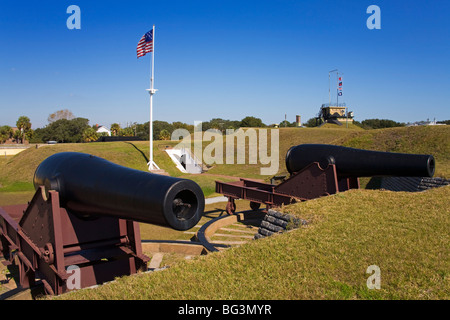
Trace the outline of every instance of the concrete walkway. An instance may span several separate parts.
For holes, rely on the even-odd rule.
[[[224,196],[217,196],[219,197],[206,198],[205,200],[205,204],[210,204],[220,202],[227,202],[228,200],[228,198]]]
[[[163,258],[163,253],[156,253],[153,255],[148,267],[150,269],[155,269],[159,268]]]

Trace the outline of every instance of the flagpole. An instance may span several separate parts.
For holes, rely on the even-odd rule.
[[[150,85],[150,89],[148,89],[150,96],[150,114],[149,129],[150,151],[148,166],[149,171],[160,168],[154,163],[153,158],[153,114],[153,94],[157,91],[154,87],[154,62],[155,40],[155,25],[153,25],[152,34],[153,32],[153,46],[151,64],[151,72]]]
[[[339,69],[335,69],[330,71],[329,72],[329,107],[331,107],[331,89],[330,78],[330,74],[334,72],[337,72],[338,70]]]
[[[340,93],[339,88],[339,72],[337,72],[337,76],[336,80],[337,80],[336,86],[337,84],[336,91],[336,106],[339,107],[339,102],[338,104],[339,98],[339,91]]]

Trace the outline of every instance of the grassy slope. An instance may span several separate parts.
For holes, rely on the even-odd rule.
[[[0,205],[16,203],[19,199],[16,192],[26,191],[27,201],[31,198],[33,188],[32,181],[34,171],[41,162],[49,156],[55,153],[68,151],[90,153],[121,165],[145,171],[149,150],[149,142],[143,141],[130,143],[126,142],[92,143],[82,144],[62,144],[45,146],[38,148],[30,148],[12,157],[0,158]],[[167,141],[154,141],[154,152],[155,162],[172,176],[185,177],[195,181],[200,185],[207,196],[213,195],[215,188],[215,180],[232,181],[222,176],[248,177],[253,178],[266,179],[270,177],[259,175],[259,165],[245,164],[241,165],[237,164],[233,165],[222,164],[214,165],[206,175],[187,175],[180,172],[174,165],[169,157],[163,150],[168,146],[175,146],[177,142]],[[282,128],[280,132],[280,151],[279,155],[280,171],[284,171],[284,156],[289,147],[294,144],[305,143],[318,143],[330,141],[337,137],[350,134],[353,130],[345,131],[339,128],[308,129]],[[248,160],[248,145],[246,158]],[[209,143],[205,142],[204,147]]]
[[[450,224],[448,202],[450,186],[419,193],[410,193],[367,190],[355,190],[290,206],[283,209],[310,221],[309,225],[291,232],[247,243],[243,246],[181,262],[161,272],[124,277],[95,289],[82,290],[59,297],[63,299],[448,299],[450,292],[449,234]],[[381,290],[369,290],[366,286],[367,277],[366,270],[372,264],[381,268]]]
[[[373,130],[369,130],[351,134],[347,137],[343,137],[335,141],[336,144],[340,144],[351,147],[383,151],[407,153],[426,154],[430,154],[434,156],[436,160],[436,169],[435,176],[445,177],[450,178],[450,126],[419,126],[415,127],[395,128]]]
[[[319,128],[279,128],[279,150],[278,155],[279,167],[278,174],[288,173],[285,166],[285,156],[290,147],[300,144],[309,143],[319,143],[334,144],[339,138],[344,139],[364,130],[356,126],[351,125],[348,129],[344,126],[340,127],[328,124]],[[239,174],[244,177],[264,179],[269,181],[270,177],[260,175],[260,167],[267,167],[270,165],[263,165],[259,164],[259,155],[258,158],[258,164],[255,165],[249,164],[242,165],[236,164],[232,166],[224,164],[215,165],[209,172],[212,174],[219,174],[234,175]],[[248,159],[249,146],[247,141],[246,150],[246,159]],[[270,153],[270,133],[268,139],[269,144],[268,151]]]
[[[342,145],[359,148],[384,151],[433,154],[437,161],[437,166],[435,176],[450,178],[450,126],[426,126],[372,130],[363,130],[354,126],[347,128],[328,124],[320,128],[281,128],[279,132],[279,169],[278,174],[286,174],[284,158],[287,151],[291,146],[306,143],[321,143]],[[145,171],[149,149],[149,142],[143,141],[134,143],[120,142],[80,144],[62,144],[42,147],[38,149],[32,148],[22,152],[15,156],[6,158],[0,156],[0,205],[24,203],[30,200],[33,194],[32,177],[37,166],[47,157],[57,152],[68,151],[84,152],[96,155],[121,165]],[[199,184],[207,197],[215,195],[215,180],[232,181],[227,176],[255,178],[268,181],[271,177],[260,175],[260,164],[216,164],[204,175],[186,175],[177,170],[164,150],[168,146],[175,146],[177,142],[167,141],[154,141],[154,157],[159,166],[165,170],[172,176],[184,177],[193,180]],[[362,188],[369,182],[370,178],[361,178]],[[246,149],[246,159],[248,159],[248,143]],[[204,147],[209,143],[205,142]]]
[[[279,142],[279,173],[286,173],[284,158],[287,151],[291,146],[306,143],[327,143],[374,150],[397,152],[434,154],[437,161],[437,175],[446,176],[450,174],[450,126],[428,126],[371,130],[364,130],[353,127],[349,128],[327,125],[321,128],[281,128]],[[42,147],[38,149],[31,148],[5,160],[3,157],[0,161],[0,186],[0,192],[31,190],[33,173],[38,165],[47,157],[57,152],[70,151],[90,153],[125,166],[141,170],[146,170],[146,164],[149,151],[148,141],[130,143],[122,142],[78,144],[62,144]],[[224,175],[265,179],[271,178],[260,174],[259,169],[261,165],[244,164],[240,165],[216,164],[208,171],[208,175],[198,176],[183,174],[177,170],[164,150],[166,146],[174,146],[177,142],[167,141],[156,141],[154,147],[155,162],[172,176],[188,177],[199,182],[206,187],[212,188],[215,178],[210,175]],[[246,150],[248,160],[248,144]]]

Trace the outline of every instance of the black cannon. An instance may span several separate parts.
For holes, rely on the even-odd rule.
[[[43,284],[46,292],[50,294],[59,294],[75,289],[87,287],[112,280],[116,277],[135,273],[140,270],[146,270],[149,258],[142,253],[139,222],[150,223],[169,227],[179,230],[185,230],[195,226],[203,214],[204,206],[204,196],[199,186],[192,181],[159,175],[123,167],[94,156],[80,153],[66,152],[53,155],[42,162],[35,171],[34,180],[36,191],[32,199],[28,204],[0,207],[0,253],[5,259],[4,263],[9,264],[17,263],[19,268],[19,283],[24,288],[32,286],[37,276]]]
[[[337,173],[339,177],[361,177],[384,176],[407,176],[432,177],[435,169],[435,163],[433,155],[425,155],[371,151],[333,145],[313,144],[304,144],[292,147],[288,151],[285,159],[286,167],[290,174],[301,171],[313,162],[318,162],[321,167],[325,168],[329,165],[335,164]]]
[[[63,152],[51,156],[42,162],[36,170],[33,181],[36,189],[44,185],[46,190],[54,190],[59,192],[60,203],[62,207],[81,216],[94,216],[99,215],[114,216],[125,219],[171,227],[177,230],[186,230],[195,226],[202,216],[204,208],[204,196],[200,187],[193,181],[126,168],[92,155],[72,152]]]
[[[288,178],[278,185],[258,182],[248,179],[228,183],[216,181],[216,192],[228,197],[226,211],[230,214],[234,213],[236,207],[234,203],[235,199],[245,199],[250,200],[251,209],[257,209],[264,203],[268,208],[299,201],[303,201],[344,191],[359,188],[359,177],[386,176],[432,177],[435,169],[435,161],[432,155],[424,155],[371,151],[331,145],[319,144],[305,144],[292,147],[288,151],[285,159],[287,171],[291,174]]]

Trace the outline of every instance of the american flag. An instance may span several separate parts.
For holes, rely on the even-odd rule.
[[[137,46],[137,58],[144,56],[148,53],[153,51],[153,29],[142,36]]]

